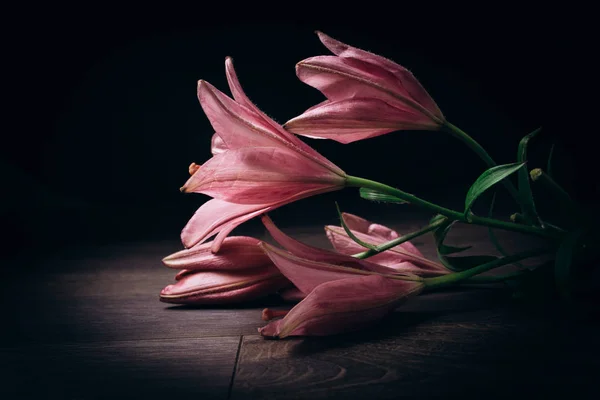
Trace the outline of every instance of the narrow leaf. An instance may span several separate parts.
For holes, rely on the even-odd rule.
[[[534,223],[543,227],[543,225],[537,213],[530,185],[529,175],[527,169],[523,168],[518,171],[518,188],[521,207],[526,220],[528,224]],[[541,128],[538,128],[521,139],[518,148],[517,157],[517,161],[524,164],[527,160],[527,148],[529,141],[533,138],[540,132]]]
[[[509,176],[524,166],[526,163],[514,163],[512,164],[498,165],[483,172],[477,179],[470,188],[465,199],[465,208],[464,213],[467,217],[475,200],[488,189]]]
[[[461,271],[472,268],[481,264],[489,262],[498,258],[494,256],[482,255],[456,257],[458,256],[450,257],[446,255],[460,252],[471,248],[471,246],[463,247],[459,247],[444,245],[443,242],[447,234],[456,221],[450,221],[440,226],[434,233],[434,237],[436,241],[436,247],[439,259],[445,267],[453,271]]]
[[[441,226],[438,230],[434,231],[434,237],[436,241],[437,248],[440,255],[447,255],[456,253],[464,251],[471,248],[472,246],[459,247],[447,245],[443,243],[447,234],[450,230],[452,226],[457,222],[453,221],[445,224]]]
[[[370,250],[377,250],[377,246],[364,242],[354,235],[345,222],[342,214],[338,204],[336,201],[336,206],[341,225],[349,237],[358,244]]]
[[[370,201],[390,203],[403,204],[407,204],[408,202],[404,200],[397,197],[386,194],[381,192],[366,188],[360,188],[360,197]]]

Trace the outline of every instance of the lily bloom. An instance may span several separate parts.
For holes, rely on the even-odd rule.
[[[397,130],[438,130],[445,122],[445,118],[434,101],[410,71],[390,60],[375,54],[342,43],[320,32],[316,32],[322,42],[335,56],[314,56],[296,64],[296,72],[299,79],[305,83],[318,89],[327,97],[326,101],[310,108],[301,115],[287,122],[284,127],[291,132],[308,137],[330,139],[343,143],[348,143],[385,134]]]
[[[303,198],[343,188],[346,181],[346,174],[342,170],[264,114],[247,98],[238,81],[231,59],[226,58],[226,71],[229,85],[234,98],[230,98],[205,81],[198,81],[198,97],[201,105],[216,132],[212,140],[213,157],[201,166],[189,169],[193,174],[181,189],[184,192],[202,193],[213,197],[218,201],[200,208],[182,233],[182,241],[187,248],[202,242],[212,235],[218,234],[211,250],[218,251],[223,239],[237,225],[259,214]]]
[[[439,276],[450,272],[442,265],[428,259],[411,243],[408,241],[369,258],[370,261],[402,272],[412,273],[421,276]],[[355,215],[343,212],[342,217],[346,225],[357,238],[364,242],[378,246],[401,236],[397,232],[385,226],[371,222]],[[364,252],[366,249],[352,240],[341,226],[327,225],[325,229],[327,236],[337,252],[349,255]]]
[[[164,288],[160,294],[160,300],[167,303],[200,305],[209,304],[221,304],[236,303],[260,298],[292,285],[273,264],[270,259],[259,246],[260,241],[254,238],[246,237],[228,237],[224,242],[220,254],[214,254],[210,251],[211,243],[190,249],[177,252],[164,258],[163,263],[168,267],[182,269],[175,278],[177,282]]]
[[[283,319],[277,320],[258,330],[262,336],[274,338],[284,338],[290,336],[318,336],[331,335],[361,329],[381,319],[395,309],[401,303],[408,298],[417,295],[423,288],[423,284],[418,282],[395,280],[376,275],[360,276],[326,282],[316,287],[310,294],[287,313]]]
[[[297,285],[295,286],[306,295],[320,283],[330,280],[340,279],[355,275],[381,274],[386,275],[399,275],[405,272],[377,264],[369,260],[363,260],[344,254],[307,245],[287,235],[278,228],[268,216],[264,215],[262,219],[263,224],[267,229],[275,241],[285,248],[287,252],[282,251],[264,243],[260,245],[287,278]]]

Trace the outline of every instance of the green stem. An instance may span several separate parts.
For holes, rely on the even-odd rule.
[[[501,282],[528,274],[531,271],[524,270],[520,270],[522,271],[517,271],[510,273],[502,275],[494,276],[474,276],[464,281],[464,283],[469,284],[485,284]]]
[[[469,222],[465,217],[464,213],[449,209],[427,201],[413,195],[387,185],[374,181],[358,177],[350,176],[346,176],[346,186],[363,187],[375,190],[398,197],[412,204],[423,207],[457,221],[498,228],[518,232],[535,235],[552,239],[558,238],[557,232],[549,232],[536,227],[512,223],[499,220],[471,215]]]
[[[445,219],[441,219],[417,231],[402,236],[385,243],[363,252],[355,254],[352,256],[360,259],[364,259],[375,255],[399,245],[403,243],[425,234],[437,228],[445,222]]]
[[[466,133],[456,126],[445,120],[444,126],[447,131],[467,145],[472,150],[485,162],[488,167],[493,167],[497,165],[496,163],[481,145]],[[515,201],[519,204],[521,204],[518,192],[514,185],[509,180],[505,179],[503,183],[506,187]]]
[[[538,249],[534,250],[531,250],[501,258],[492,261],[464,271],[438,277],[424,279],[424,282],[427,288],[437,288],[447,286],[456,283],[464,281],[474,276],[498,267],[516,262],[528,258],[540,255],[546,253],[548,249]]]

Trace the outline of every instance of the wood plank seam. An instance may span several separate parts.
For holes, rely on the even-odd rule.
[[[237,350],[236,355],[234,362],[232,374],[230,381],[230,382],[227,395],[227,400],[231,399],[232,390],[234,385],[236,373],[237,372],[239,357],[240,357],[241,349],[244,337],[244,335],[240,335],[240,337]]]

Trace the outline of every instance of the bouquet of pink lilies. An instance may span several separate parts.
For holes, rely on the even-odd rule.
[[[296,304],[290,311],[264,309],[262,318],[270,323],[258,330],[262,336],[276,338],[306,335],[329,335],[359,329],[384,317],[404,301],[424,291],[465,283],[524,282],[542,268],[554,275],[552,285],[566,298],[572,298],[575,286],[576,264],[586,257],[587,224],[572,199],[552,178],[549,170],[526,170],[527,145],[540,129],[525,136],[520,142],[515,163],[499,166],[476,141],[446,119],[434,101],[410,71],[388,59],[345,44],[319,32],[320,41],[334,54],[309,58],[297,63],[296,72],[300,80],[322,92],[327,99],[280,126],[251,102],[242,89],[230,57],[224,63],[232,99],[204,80],[198,82],[198,99],[215,132],[211,142],[212,158],[202,165],[192,163],[189,168],[191,177],[180,190],[186,193],[201,193],[213,197],[197,210],[182,231],[181,238],[186,249],[163,258],[164,265],[180,270],[173,283],[160,292],[162,302],[195,305],[241,303],[275,293]],[[460,140],[481,157],[488,167],[470,187],[462,210],[449,209],[382,183],[349,175],[297,137],[331,139],[345,144],[386,134],[398,130],[445,130]],[[359,187],[361,197],[378,202],[407,203],[432,211],[433,217],[426,226],[413,233],[402,235],[387,227],[338,210],[341,226],[326,226],[325,230],[334,250],[327,250],[307,245],[283,233],[267,215],[269,211],[307,197],[346,188]],[[508,255],[492,237],[503,256],[449,256],[467,249],[444,244],[444,238],[457,221],[532,235],[542,239],[540,247]],[[507,221],[477,215],[470,210],[479,195],[501,182],[521,208]],[[537,213],[530,185],[535,180],[555,194],[570,218],[562,227],[541,219]],[[279,247],[246,236],[228,236],[235,227],[258,216]],[[493,269],[542,255],[554,255],[554,263],[536,268],[521,268],[504,275],[480,275]],[[435,236],[439,261],[428,260],[409,240],[431,232]],[[517,174],[517,186],[507,177]]]

